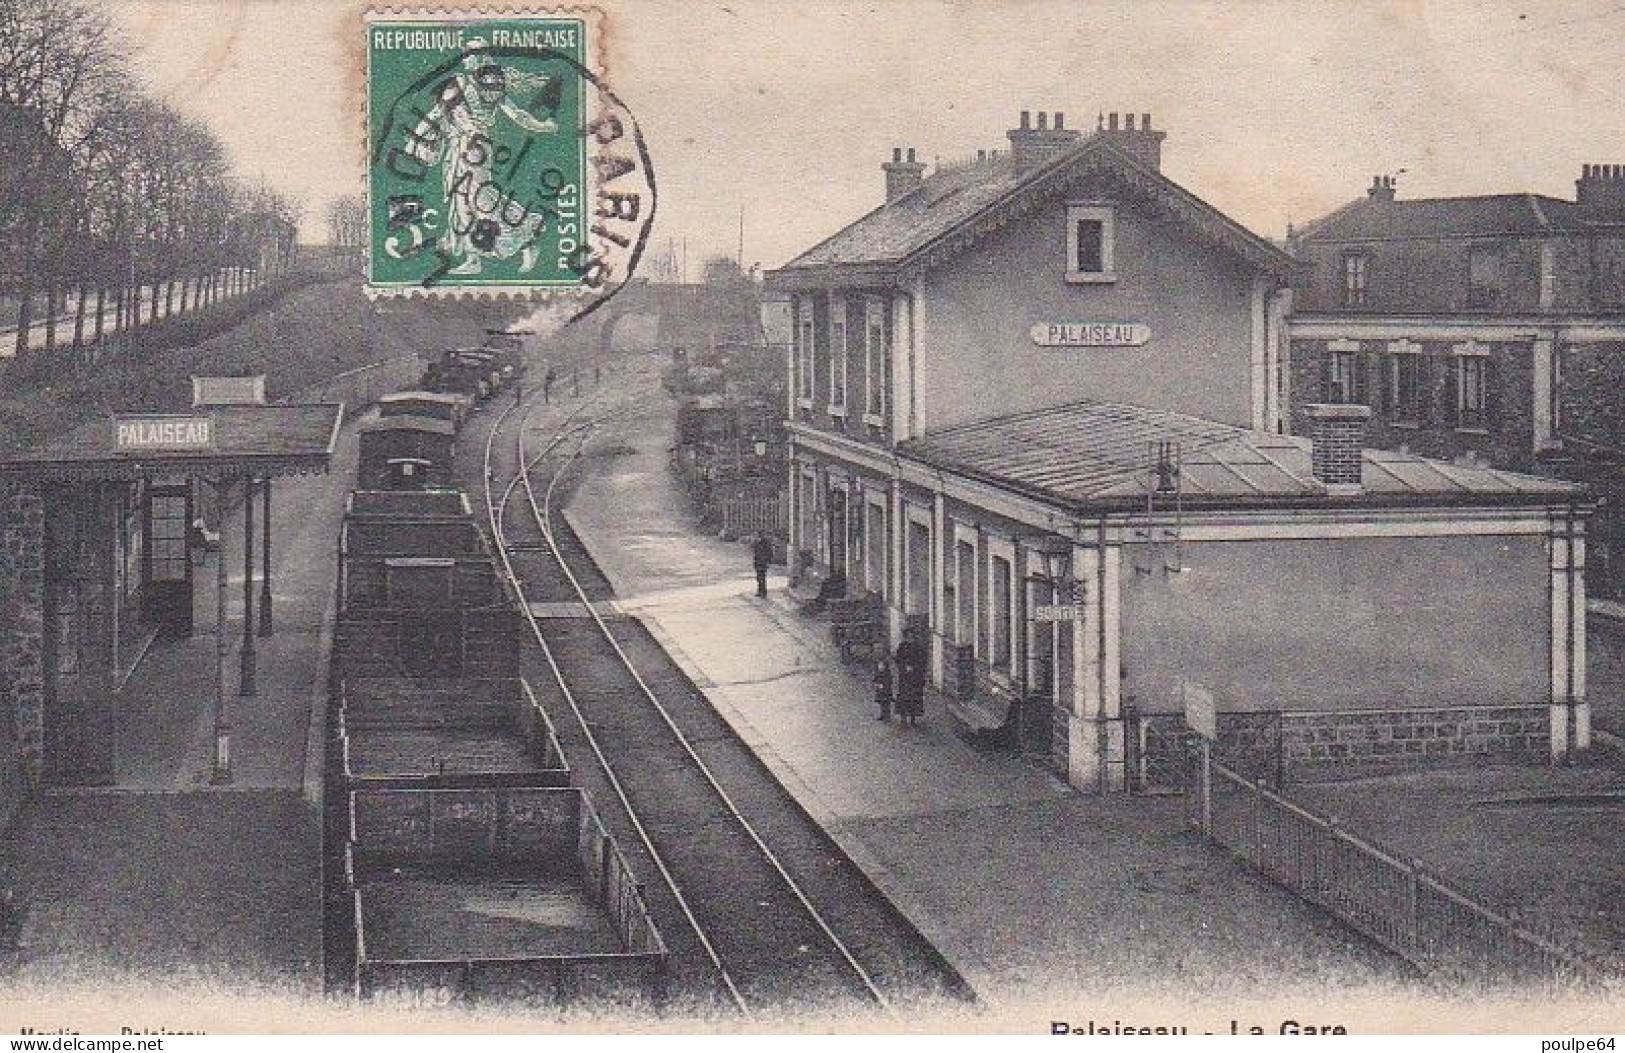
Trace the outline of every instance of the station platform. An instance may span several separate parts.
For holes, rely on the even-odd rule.
[[[154,641],[118,692],[115,774],[118,787],[137,789],[209,789],[213,752],[212,702],[216,678],[217,560],[226,559],[230,650],[227,666],[232,737],[232,781],[217,790],[305,789],[309,728],[313,702],[326,685],[318,682],[328,635],[325,621],[334,598],[336,547],[345,501],[355,470],[356,436],[352,426],[340,432],[330,474],[277,479],[273,493],[273,636],[255,636],[257,693],[249,698],[238,694],[242,643],[243,523],[240,503],[223,519],[220,548],[194,567],[194,632],[190,637]],[[261,579],[259,541],[256,536],[254,589],[257,603]]]
[[[621,435],[633,452],[595,461],[565,512],[614,586],[616,608],[639,618],[804,807],[967,980],[985,1007],[1016,1022],[1047,1013],[1152,1004],[1159,998],[1257,998],[1358,997],[1410,983],[1405,969],[1333,922],[1215,851],[1185,829],[1177,799],[1083,796],[1037,764],[1008,753],[979,750],[959,735],[939,703],[929,703],[924,724],[913,728],[878,721],[866,670],[841,664],[826,622],[795,610],[782,575],[772,576],[767,599],[756,598],[748,546],[702,536],[666,464],[667,432],[654,420],[638,435]]]

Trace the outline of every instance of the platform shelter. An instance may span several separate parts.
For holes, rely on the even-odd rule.
[[[217,559],[213,779],[231,780],[231,698],[255,693],[255,638],[273,634],[271,480],[281,476],[327,472],[342,421],[342,404],[203,405],[178,414],[128,413],[91,420],[29,451],[0,460],[0,627],[8,642],[0,657],[0,699],[10,708],[23,779],[31,785],[100,784],[114,781],[117,692],[158,634],[191,635],[194,623],[194,569],[219,536],[201,512],[206,504],[221,516],[240,507],[245,533],[240,601],[229,596],[226,559]]]

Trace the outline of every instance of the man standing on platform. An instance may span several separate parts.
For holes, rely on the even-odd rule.
[[[767,586],[766,582],[768,569],[772,561],[773,550],[771,542],[765,533],[758,533],[752,547],[754,566],[757,584],[757,597],[762,598],[767,597]]]

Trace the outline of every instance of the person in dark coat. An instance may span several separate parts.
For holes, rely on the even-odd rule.
[[[923,715],[924,708],[923,699],[928,670],[928,653],[922,641],[914,634],[907,634],[897,648],[893,659],[896,671],[896,710],[903,723],[909,726],[914,726]]]
[[[758,533],[752,547],[753,561],[757,585],[757,596],[764,599],[767,595],[767,573],[772,561],[773,549],[771,542],[765,533]]]
[[[873,674],[874,699],[880,710],[878,721],[889,721],[892,713],[894,694],[894,671],[890,656],[882,649],[876,662]]]

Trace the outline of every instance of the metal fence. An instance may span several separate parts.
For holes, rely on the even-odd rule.
[[[1491,908],[1409,859],[1379,846],[1212,760],[1211,750],[1199,750],[1192,765],[1193,791],[1188,796],[1193,824],[1209,838],[1310,903],[1316,904],[1428,975],[1453,985],[1530,984],[1551,988],[1608,986],[1620,979],[1618,971],[1570,945],[1563,938]]]
[[[721,503],[722,533],[724,537],[742,537],[763,532],[772,536],[783,536],[787,532],[788,518],[787,508],[788,496],[786,492],[775,494],[760,495],[742,494],[724,497]]]

